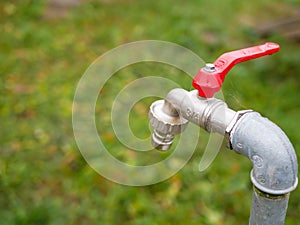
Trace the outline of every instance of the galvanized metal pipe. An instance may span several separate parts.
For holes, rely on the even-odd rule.
[[[285,219],[287,210],[289,197],[289,192],[288,194],[278,195],[272,195],[261,192],[261,191],[254,187],[252,201],[252,207],[251,209],[249,225],[279,225],[284,224]]]
[[[289,197],[289,193],[296,188],[298,181],[298,164],[294,148],[285,134],[280,128],[269,120],[263,117],[259,113],[251,112],[242,115],[235,123],[230,133],[229,137],[232,149],[236,152],[244,155],[250,159],[253,164],[253,168],[250,176],[252,182],[256,188],[253,194],[252,206],[249,225],[283,225],[284,223]]]
[[[231,132],[229,137],[234,151],[247,157],[250,159],[253,165],[253,169],[251,172],[251,181],[258,189],[268,194],[279,195],[285,194],[290,192],[296,188],[298,181],[297,175],[298,173],[298,165],[295,151],[287,136],[285,134],[279,127],[266,118],[262,117],[259,113],[251,112],[243,115],[236,123]]]

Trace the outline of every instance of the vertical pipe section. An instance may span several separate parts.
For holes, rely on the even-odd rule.
[[[252,206],[250,218],[249,225],[283,225],[285,220],[287,208],[288,206],[289,194],[277,195],[270,195],[262,192],[258,190],[258,189],[254,187],[252,202]]]

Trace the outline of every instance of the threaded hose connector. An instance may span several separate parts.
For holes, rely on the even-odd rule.
[[[188,122],[189,121],[178,115],[180,114],[174,115],[175,114],[169,115],[164,109],[166,104],[164,100],[158,100],[153,103],[150,107],[149,115],[149,121],[154,130],[152,137],[152,144],[154,148],[164,151],[168,150],[171,146],[174,140],[174,136],[184,131],[187,126]],[[170,103],[166,106],[170,107]]]

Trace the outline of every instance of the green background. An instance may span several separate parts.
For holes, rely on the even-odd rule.
[[[144,187],[133,187],[123,186],[106,180],[90,168],[81,156],[74,139],[71,119],[73,98],[77,83],[86,69],[97,57],[115,47],[132,41],[154,39],[174,42],[192,50],[206,61],[211,62],[224,52],[270,41],[279,42],[282,51],[271,56],[244,63],[233,68],[223,87],[223,94],[229,106],[236,110],[251,108],[274,121],[287,133],[299,157],[300,151],[299,124],[300,106],[299,92],[300,88],[300,45],[276,29],[267,39],[261,38],[257,31],[259,27],[283,19],[299,15],[300,7],[299,1],[262,0],[244,1],[233,0],[225,1],[196,0],[192,1],[149,1],[127,0],[83,1],[78,6],[57,8],[43,1],[0,1],[0,119],[0,224],[6,225],[17,224],[73,224],[124,224],[129,225],[208,224],[221,225],[248,224],[252,190],[249,174],[252,165],[247,159],[223,147],[209,169],[202,173],[197,170],[208,136],[202,132],[203,137],[199,142],[199,148],[187,165],[177,174],[164,182]],[[116,158],[132,164],[161,160],[168,155],[153,151],[148,155],[135,153],[118,142],[110,125],[110,107],[114,98],[120,89],[135,79],[152,75],[169,78],[179,83],[186,89],[191,89],[191,79],[170,66],[147,63],[140,63],[119,71],[106,85],[101,93],[104,99],[96,108],[99,133],[106,146]],[[156,98],[146,98],[135,105],[130,116],[130,123],[137,136],[146,137],[150,135],[147,116],[149,104]],[[296,225],[300,219],[300,188],[291,193],[286,224]]]

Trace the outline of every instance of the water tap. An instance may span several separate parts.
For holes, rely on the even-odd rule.
[[[163,150],[168,150],[171,146],[175,135],[176,135],[184,131],[189,121],[195,123],[209,131],[218,131],[223,122],[222,119],[228,121],[234,115],[233,111],[228,109],[227,105],[219,100],[213,98],[214,94],[220,90],[226,75],[235,64],[277,52],[280,48],[278,44],[269,42],[262,45],[252,47],[225,53],[218,58],[215,62],[206,64],[196,75],[193,80],[192,84],[197,91],[197,95],[193,92],[189,94],[191,96],[183,98],[185,92],[170,92],[165,100],[159,100],[150,105],[149,118],[150,123],[154,130],[152,137],[152,144],[156,149]],[[223,112],[224,107],[229,110],[225,110],[227,116],[220,115],[221,111]],[[177,106],[184,103],[184,107],[179,107]],[[182,113],[179,112],[180,109]]]

